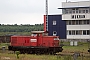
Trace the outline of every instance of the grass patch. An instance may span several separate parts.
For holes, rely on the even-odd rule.
[[[66,56],[54,55],[41,55],[29,54],[20,54],[19,57],[21,58],[17,59],[15,54],[3,54],[5,53],[1,54],[0,52],[0,58],[1,60],[5,60],[5,57],[10,59],[7,60],[73,60],[73,56],[68,55],[70,56]],[[90,57],[88,57],[88,58],[83,56],[83,59],[82,56],[80,56],[76,59],[79,60],[83,60],[81,59],[86,60],[90,60]]]
[[[66,56],[56,55],[43,55],[29,54],[21,54],[19,55],[19,59],[17,59],[17,58],[16,54],[0,53],[0,60],[6,60],[2,58],[9,57],[10,59],[10,60],[73,60],[73,56],[65,55]],[[71,43],[67,42],[64,42],[62,43],[66,45],[64,47],[63,45],[63,50],[64,48],[63,52],[60,53],[66,53],[66,51],[69,55],[69,52],[78,52],[89,53],[87,52],[88,48],[88,43],[86,43],[78,42],[78,46],[72,46],[68,45]],[[81,59],[86,60],[90,60],[90,57],[86,57],[85,58],[85,54],[82,58],[82,56],[78,57],[78,59],[76,60],[83,60]],[[1,43],[0,45],[0,49],[2,46],[6,46],[6,47],[10,44],[8,43]],[[89,56],[90,56],[90,54],[88,55]]]
[[[67,52],[77,52],[75,51],[80,52],[86,52],[87,54],[88,47],[88,43],[84,43],[78,42],[78,46],[69,46],[71,45],[63,46],[63,48],[64,50],[62,51]],[[69,43],[70,42],[66,43],[69,44]],[[64,43],[63,42],[63,44],[64,44]]]
[[[28,54],[20,54],[19,57],[21,58],[17,59],[15,54],[3,54],[5,53],[1,54],[0,52],[0,56],[1,58],[8,57],[11,59],[9,60],[57,60],[57,56],[51,55],[40,55]]]
[[[10,45],[10,43],[0,43],[0,48],[2,48],[2,46],[5,46],[6,49],[8,49],[8,45]]]

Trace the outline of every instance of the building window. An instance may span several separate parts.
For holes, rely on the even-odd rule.
[[[79,21],[77,19],[76,21],[76,25],[79,25]]]
[[[82,20],[80,20],[79,23],[80,26],[82,24]]]
[[[80,29],[79,34],[82,35],[82,30],[81,31]]]
[[[56,21],[54,19],[53,24],[54,25],[56,25]]]
[[[82,30],[76,30],[76,35],[82,35]]]
[[[83,13],[85,13],[85,10],[83,10]]]
[[[86,13],[88,13],[88,10],[86,10]]]
[[[83,30],[83,35],[86,35],[86,30]]]
[[[76,10],[76,13],[78,13],[78,10]]]
[[[75,10],[73,10],[72,13],[75,13]]]
[[[77,15],[75,15],[75,20],[77,17]]]
[[[67,30],[67,35],[90,35],[90,30]]]
[[[79,18],[85,18],[85,15],[79,15]]]
[[[75,35],[75,30],[72,30],[72,35]]]
[[[85,24],[86,25],[90,24],[90,20],[70,20],[66,21],[67,25],[80,25]]]
[[[89,20],[87,20],[87,24],[89,24]]]
[[[79,35],[79,31],[77,29],[76,34],[77,35]]]
[[[72,14],[77,13],[89,13],[90,12],[90,8],[85,8],[83,9],[62,9],[62,13],[65,14],[69,14],[74,13]]]
[[[53,36],[56,36],[57,34],[57,32],[55,31],[53,31]]]
[[[74,19],[74,15],[72,15],[72,19]]]
[[[90,35],[90,30],[87,30],[87,35]]]
[[[73,20],[72,23],[72,25],[75,25],[75,20]]]
[[[85,20],[82,22],[85,24],[88,22]]]
[[[78,18],[79,18],[78,14],[77,17]]]
[[[81,10],[79,10],[79,13],[81,13]]]
[[[72,25],[72,21],[69,21],[69,25]]]
[[[71,31],[69,31],[69,35],[71,35]]]
[[[66,10],[66,14],[68,14],[68,10]]]

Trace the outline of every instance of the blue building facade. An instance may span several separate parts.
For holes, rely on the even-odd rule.
[[[60,39],[66,39],[66,21],[62,20],[62,15],[48,15],[48,28],[49,36],[55,35],[60,37]],[[44,19],[44,27],[46,23]],[[45,27],[44,28],[45,30]]]

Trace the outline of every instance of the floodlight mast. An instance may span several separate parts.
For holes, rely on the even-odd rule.
[[[46,0],[46,31],[48,31],[48,0]]]

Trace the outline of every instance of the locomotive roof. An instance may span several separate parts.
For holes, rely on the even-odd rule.
[[[45,33],[47,31],[31,31],[31,33]]]

